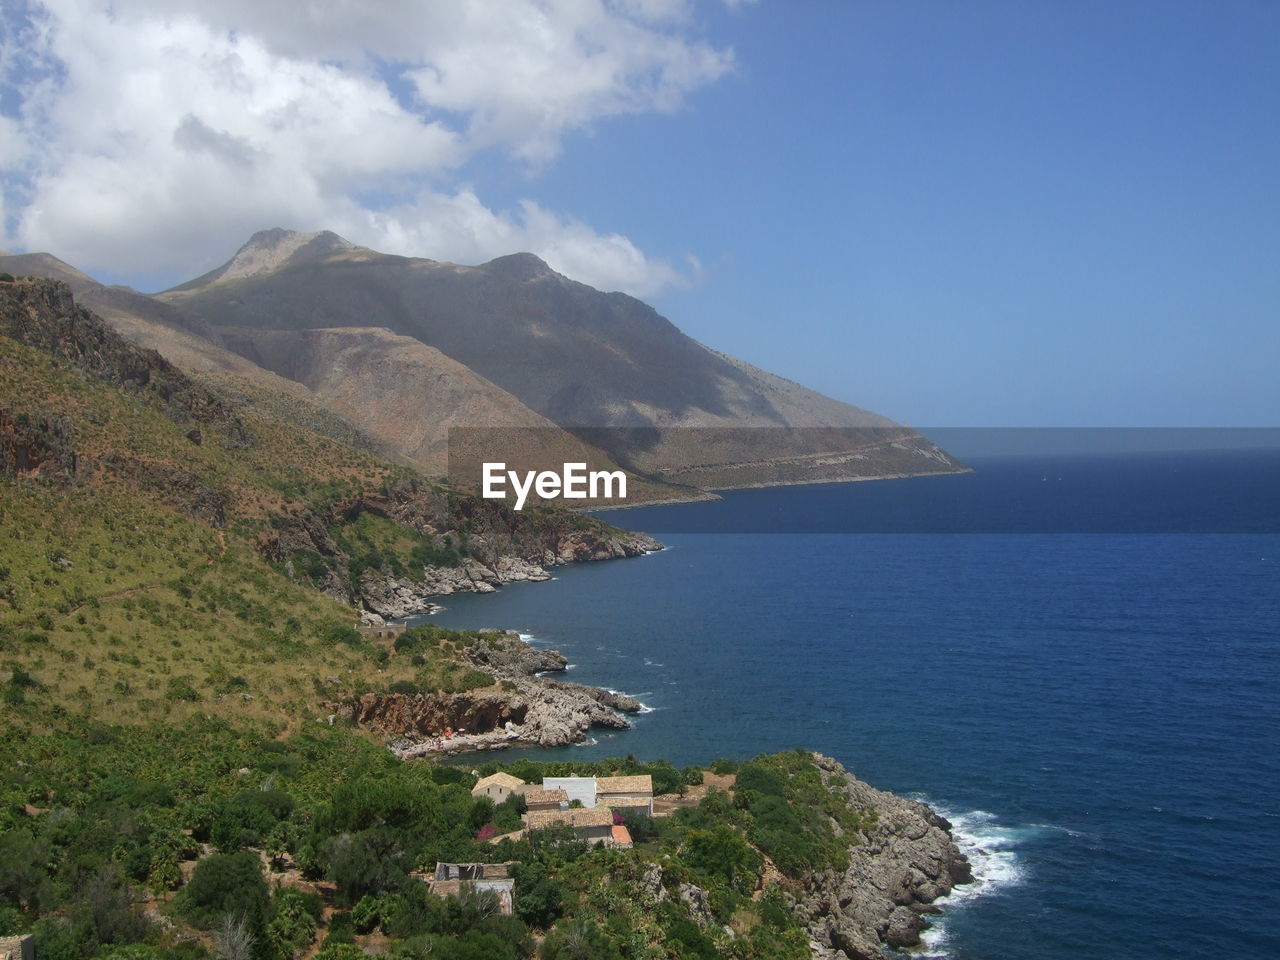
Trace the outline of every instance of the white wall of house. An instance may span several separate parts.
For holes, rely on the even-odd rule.
[[[544,790],[564,789],[571,804],[574,799],[580,800],[584,807],[593,808],[597,805],[596,790],[596,779],[592,777],[545,777],[542,784]]]

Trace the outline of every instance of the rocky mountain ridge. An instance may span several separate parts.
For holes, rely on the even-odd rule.
[[[532,254],[512,254],[475,267],[387,254],[353,246],[330,233],[298,234],[277,229],[257,233],[221,268],[157,296],[219,329],[269,331],[288,339],[308,330],[379,326],[432,347],[510,395],[527,409],[586,440],[628,469],[657,480],[674,480],[671,472],[709,464],[736,464],[740,469],[723,486],[769,484],[768,465],[774,459],[860,450],[862,454],[847,471],[828,470],[813,479],[854,479],[959,471],[964,468],[909,430],[884,417],[822,395],[697,343],[647,304],[624,294],[602,292],[563,276]],[[905,437],[930,455],[883,463],[875,448]],[[712,440],[698,431],[721,430]]]
[[[382,254],[325,231],[307,234],[277,228],[256,233],[224,266],[154,297],[121,287],[107,287],[48,254],[0,255],[0,270],[60,278],[129,339],[161,352],[190,372],[226,382],[233,377],[327,412],[308,416],[312,427],[350,442],[352,433],[365,435],[373,448],[438,476],[450,468],[449,438],[456,428],[506,428],[471,460],[533,460],[532,469],[553,469],[566,462],[586,462],[594,469],[626,468],[631,474],[629,503],[705,498],[712,489],[962,472],[965,468],[919,435],[877,414],[834,400],[700,344],[640,300],[618,293],[604,293],[565,277],[531,254],[512,254],[475,267]]]
[[[378,326],[280,331],[215,327],[179,304],[171,304],[124,287],[104,285],[48,253],[0,255],[0,272],[62,281],[80,304],[106,320],[111,328],[139,346],[162,354],[185,372],[223,393],[253,394],[253,402],[289,409],[289,415],[303,419],[309,428],[344,442],[370,449],[439,477],[448,472],[448,434],[452,427],[503,426],[536,433],[536,441],[561,462],[586,461],[609,470],[617,466],[603,454],[523,405],[518,399],[429,345]],[[261,251],[231,272],[232,278],[267,271],[280,259],[270,251]],[[356,249],[344,242],[318,246],[319,252]],[[284,237],[284,250],[313,246],[293,245]]]

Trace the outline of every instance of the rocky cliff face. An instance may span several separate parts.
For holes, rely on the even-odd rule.
[[[432,613],[440,608],[428,598],[463,592],[490,593],[504,583],[548,580],[552,576],[543,567],[519,557],[503,556],[491,568],[469,558],[455,567],[423,566],[420,577],[396,577],[384,572],[363,574],[354,586],[363,608],[363,621],[370,624]]]
[[[101,319],[76,303],[67,284],[54,280],[22,280],[3,284],[0,299],[0,334],[45,352],[83,372],[155,402],[174,422],[217,426],[226,434],[224,442],[233,447],[251,442],[248,432],[223,399],[195,382],[157,352],[139,347],[106,325]]]
[[[827,787],[857,809],[875,811],[874,821],[851,839],[849,867],[842,872],[828,871],[811,875],[794,901],[794,911],[811,937],[814,957],[856,960],[882,960],[889,955],[887,950],[916,946],[927,923],[923,916],[938,910],[932,905],[956,886],[973,880],[970,864],[951,838],[949,823],[925,805],[874,788],[850,775],[837,761],[817,754],[813,755]]]
[[[548,679],[538,674],[565,671],[568,662],[558,652],[531,648],[514,633],[493,633],[482,643],[468,649],[466,656],[471,664],[496,678],[494,687],[462,693],[365,694],[353,702],[332,705],[336,714],[394,738],[391,749],[401,758],[469,751],[501,749],[517,745],[551,747],[583,741],[591,728],[627,729],[631,725],[619,712],[638,712],[642,705],[635,699],[593,687]],[[437,736],[448,728],[466,733],[443,741]]]

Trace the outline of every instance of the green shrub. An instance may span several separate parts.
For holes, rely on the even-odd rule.
[[[564,895],[562,886],[552,877],[544,865],[536,863],[518,865],[514,870],[516,885],[515,913],[522,921],[537,929],[548,929],[564,912]]]
[[[323,630],[321,638],[324,642],[331,644],[345,644],[351,646],[357,646],[362,643],[363,639],[359,631],[349,624],[332,623]]]
[[[322,904],[318,894],[308,895],[294,889],[284,888],[277,891],[272,903],[272,918],[266,926],[266,939],[280,957],[291,957],[309,945],[314,940]]]
[[[658,829],[652,817],[642,810],[634,809],[624,809],[621,813],[623,822],[634,842],[639,843],[651,841],[658,836]]]
[[[706,876],[723,880],[729,887],[745,893],[753,889],[763,866],[763,861],[759,853],[729,827],[721,825],[710,831],[693,830],[686,836],[682,853],[684,861],[693,869]]]
[[[199,863],[190,881],[174,900],[175,908],[194,925],[205,930],[211,929],[225,916],[245,917],[252,927],[260,928],[268,907],[268,888],[261,872],[261,865],[257,855],[249,852],[231,854],[221,853],[212,855]]]
[[[167,681],[165,697],[171,701],[197,702],[202,698],[187,678],[172,678]]]
[[[623,960],[623,955],[609,937],[592,921],[572,921],[556,927],[544,942],[541,955],[544,960]],[[710,960],[717,960],[713,952]]]
[[[349,914],[352,927],[356,933],[367,934],[373,931],[382,921],[382,899],[379,895],[365,894],[355,905]]]

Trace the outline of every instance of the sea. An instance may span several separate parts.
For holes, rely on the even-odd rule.
[[[822,751],[877,787],[925,800],[950,819],[979,879],[950,897],[916,955],[971,960],[1276,958],[1280,896],[1280,450],[973,456],[972,474],[731,492],[720,501],[608,512],[605,520],[658,535],[666,548],[641,558],[558,568],[552,582],[507,585],[494,595],[450,595],[432,621],[448,627],[518,629],[529,643],[559,649],[573,663],[569,679],[632,693],[646,705],[629,732],[599,732],[587,745],[521,754],[537,758],[664,757],[682,765],[801,747]]]

